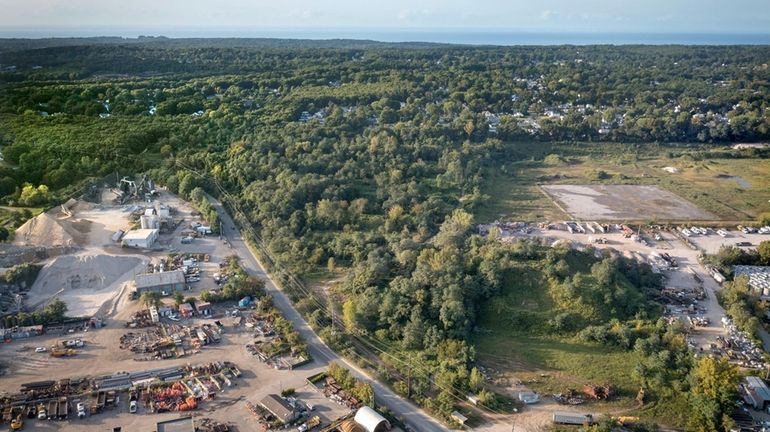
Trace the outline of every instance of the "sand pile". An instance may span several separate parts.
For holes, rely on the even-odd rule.
[[[31,219],[17,229],[14,238],[14,244],[21,245],[28,245],[48,247],[69,246],[76,246],[81,245],[87,240],[87,234],[90,230],[90,222],[86,220],[82,220],[71,218],[58,218],[51,214],[55,209],[50,212],[42,213],[36,217]]]
[[[47,303],[51,298],[58,297],[68,305],[69,315],[76,316],[87,316],[96,312],[102,304],[112,299],[120,290],[122,284],[133,279],[134,275],[144,270],[146,263],[138,257],[132,256],[124,256],[80,254],[59,256],[53,260],[43,268],[28,295],[28,305],[33,306],[41,306]]]

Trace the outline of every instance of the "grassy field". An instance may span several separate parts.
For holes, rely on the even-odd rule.
[[[751,221],[760,213],[770,211],[770,159],[738,159],[722,158],[701,160],[696,150],[663,147],[654,145],[640,146],[613,144],[579,144],[517,145],[517,152],[530,155],[520,161],[507,164],[505,169],[488,174],[484,193],[490,196],[490,200],[476,211],[478,222],[488,222],[504,216],[514,220],[538,221],[563,219],[566,215],[539,191],[538,184],[627,184],[656,185],[670,191],[725,220],[734,221]],[[664,171],[666,167],[675,168],[675,174]],[[558,155],[562,158],[546,158],[548,154]]]
[[[506,274],[501,295],[494,297],[482,305],[478,327],[482,330],[474,336],[473,341],[481,362],[502,371],[512,372],[518,379],[534,380],[532,388],[545,393],[560,393],[570,388],[581,389],[584,384],[602,384],[609,383],[617,387],[621,395],[633,398],[637,390],[630,376],[638,360],[635,353],[544,335],[539,326],[550,318],[553,310],[553,302],[547,292],[546,282],[538,268],[540,262],[519,263]],[[582,267],[585,263],[570,263],[576,267]]]
[[[670,426],[681,426],[686,420],[687,402],[647,400],[643,408],[636,403],[639,384],[632,375],[642,358],[638,352],[582,341],[576,337],[556,335],[547,331],[546,324],[559,310],[558,301],[551,297],[548,280],[541,270],[546,260],[516,261],[506,273],[500,293],[480,305],[477,326],[470,343],[475,347],[479,364],[493,370],[496,378],[520,381],[533,390],[545,395],[560,393],[573,389],[581,392],[584,385],[612,385],[616,390],[618,397],[610,401],[588,402],[586,411],[640,416]],[[571,270],[585,272],[591,267],[592,259],[585,254],[569,254],[563,257]]]

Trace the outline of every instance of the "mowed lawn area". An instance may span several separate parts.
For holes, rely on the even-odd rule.
[[[520,160],[509,162],[503,168],[488,173],[483,191],[490,199],[475,211],[478,222],[489,222],[502,217],[514,220],[532,221],[559,220],[569,217],[541,192],[538,184],[568,184],[573,185],[614,184],[655,185],[668,190],[726,221],[752,221],[762,212],[770,212],[770,159],[753,158],[703,157],[699,148],[666,147],[652,144],[642,145],[604,143],[516,144],[517,156]],[[715,146],[702,146],[706,150],[716,150]]]

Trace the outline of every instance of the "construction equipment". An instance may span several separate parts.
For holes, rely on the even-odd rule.
[[[10,427],[12,431],[18,431],[22,429],[23,427],[23,418],[21,413],[20,413],[10,422]]]
[[[66,349],[54,348],[50,351],[50,355],[53,357],[67,357],[76,355],[78,353],[73,349]]]
[[[132,197],[136,197],[138,192],[137,186],[135,182],[127,177],[125,177],[120,180],[120,189],[126,194]]]
[[[622,426],[624,426],[633,425],[634,423],[639,421],[639,417],[629,416],[620,416],[614,419]]]
[[[309,430],[317,426],[321,423],[320,417],[316,415],[309,419],[306,423],[306,424]]]

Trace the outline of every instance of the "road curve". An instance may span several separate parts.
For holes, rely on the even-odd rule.
[[[387,407],[393,413],[398,416],[413,430],[421,432],[439,432],[450,431],[447,427],[443,426],[414,404],[398,395],[389,388],[371,377],[359,368],[338,355],[325,344],[294,307],[287,295],[280,290],[266,271],[243,239],[237,227],[221,203],[212,196],[207,197],[217,212],[222,223],[222,235],[227,239],[236,255],[240,258],[242,266],[248,274],[264,278],[266,291],[272,295],[275,306],[281,311],[285,318],[291,321],[308,345],[311,354],[315,361],[322,365],[332,362],[343,364],[350,369],[357,378],[370,383],[374,389],[377,404]]]

